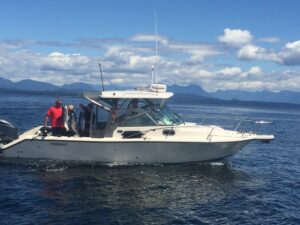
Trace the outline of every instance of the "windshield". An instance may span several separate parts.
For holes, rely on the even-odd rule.
[[[144,100],[144,103],[137,112],[138,113],[133,115],[131,114],[127,114],[123,120],[121,121],[122,126],[167,126],[178,125],[184,122],[181,117],[174,112],[173,112],[164,104],[156,104],[148,100]]]
[[[174,112],[169,109],[169,107],[165,106],[164,106],[160,108],[156,108],[149,114],[151,115],[159,121],[159,125],[178,125],[184,122],[180,116]]]

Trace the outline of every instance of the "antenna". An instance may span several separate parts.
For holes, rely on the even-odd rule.
[[[102,70],[101,63],[99,63],[100,75],[101,75],[102,87],[102,91],[104,91],[104,86],[103,79]]]
[[[154,83],[153,78],[154,80],[154,65],[152,65],[151,72],[152,77],[151,78],[151,84],[153,84]]]
[[[154,15],[155,29],[155,53],[156,51],[155,60],[155,78],[154,82],[157,83],[157,63],[158,53],[158,49],[157,34],[157,18],[156,11],[154,11]]]

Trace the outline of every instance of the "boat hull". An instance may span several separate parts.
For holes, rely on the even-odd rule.
[[[248,144],[249,140],[229,142],[183,142],[145,141],[128,141],[122,142],[94,141],[54,140],[26,139],[7,148],[1,153],[6,157],[28,158],[39,159],[48,159],[65,160],[106,162],[129,163],[181,163],[194,162],[213,161],[231,156]]]

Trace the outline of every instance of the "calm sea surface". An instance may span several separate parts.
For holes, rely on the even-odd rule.
[[[12,162],[5,159],[0,159],[0,224],[147,224],[300,224],[300,111],[294,110],[259,108],[239,108],[193,105],[171,105],[181,116],[192,122],[217,123],[228,128],[237,122],[231,118],[252,119],[240,127],[265,133],[274,134],[277,138],[272,142],[267,144],[256,142],[250,144],[239,153],[225,161],[211,163],[186,165],[126,165],[89,163],[85,164],[50,161],[45,160],[24,162]],[[46,96],[8,95],[0,93],[0,118],[5,118],[15,123],[22,132],[32,127],[43,123],[43,119],[48,107],[53,104],[55,98]],[[84,100],[74,98],[62,97],[63,102],[77,105]],[[272,123],[260,124],[255,124],[255,121],[267,121]],[[204,120],[203,117],[213,117]]]

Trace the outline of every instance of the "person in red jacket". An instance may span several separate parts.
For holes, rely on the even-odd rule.
[[[65,134],[65,132],[63,120],[63,114],[62,103],[60,99],[57,99],[54,106],[52,106],[49,108],[45,117],[44,123],[44,127],[46,127],[48,122],[49,117],[50,119],[50,121],[52,129],[52,135],[56,136],[60,136]]]

